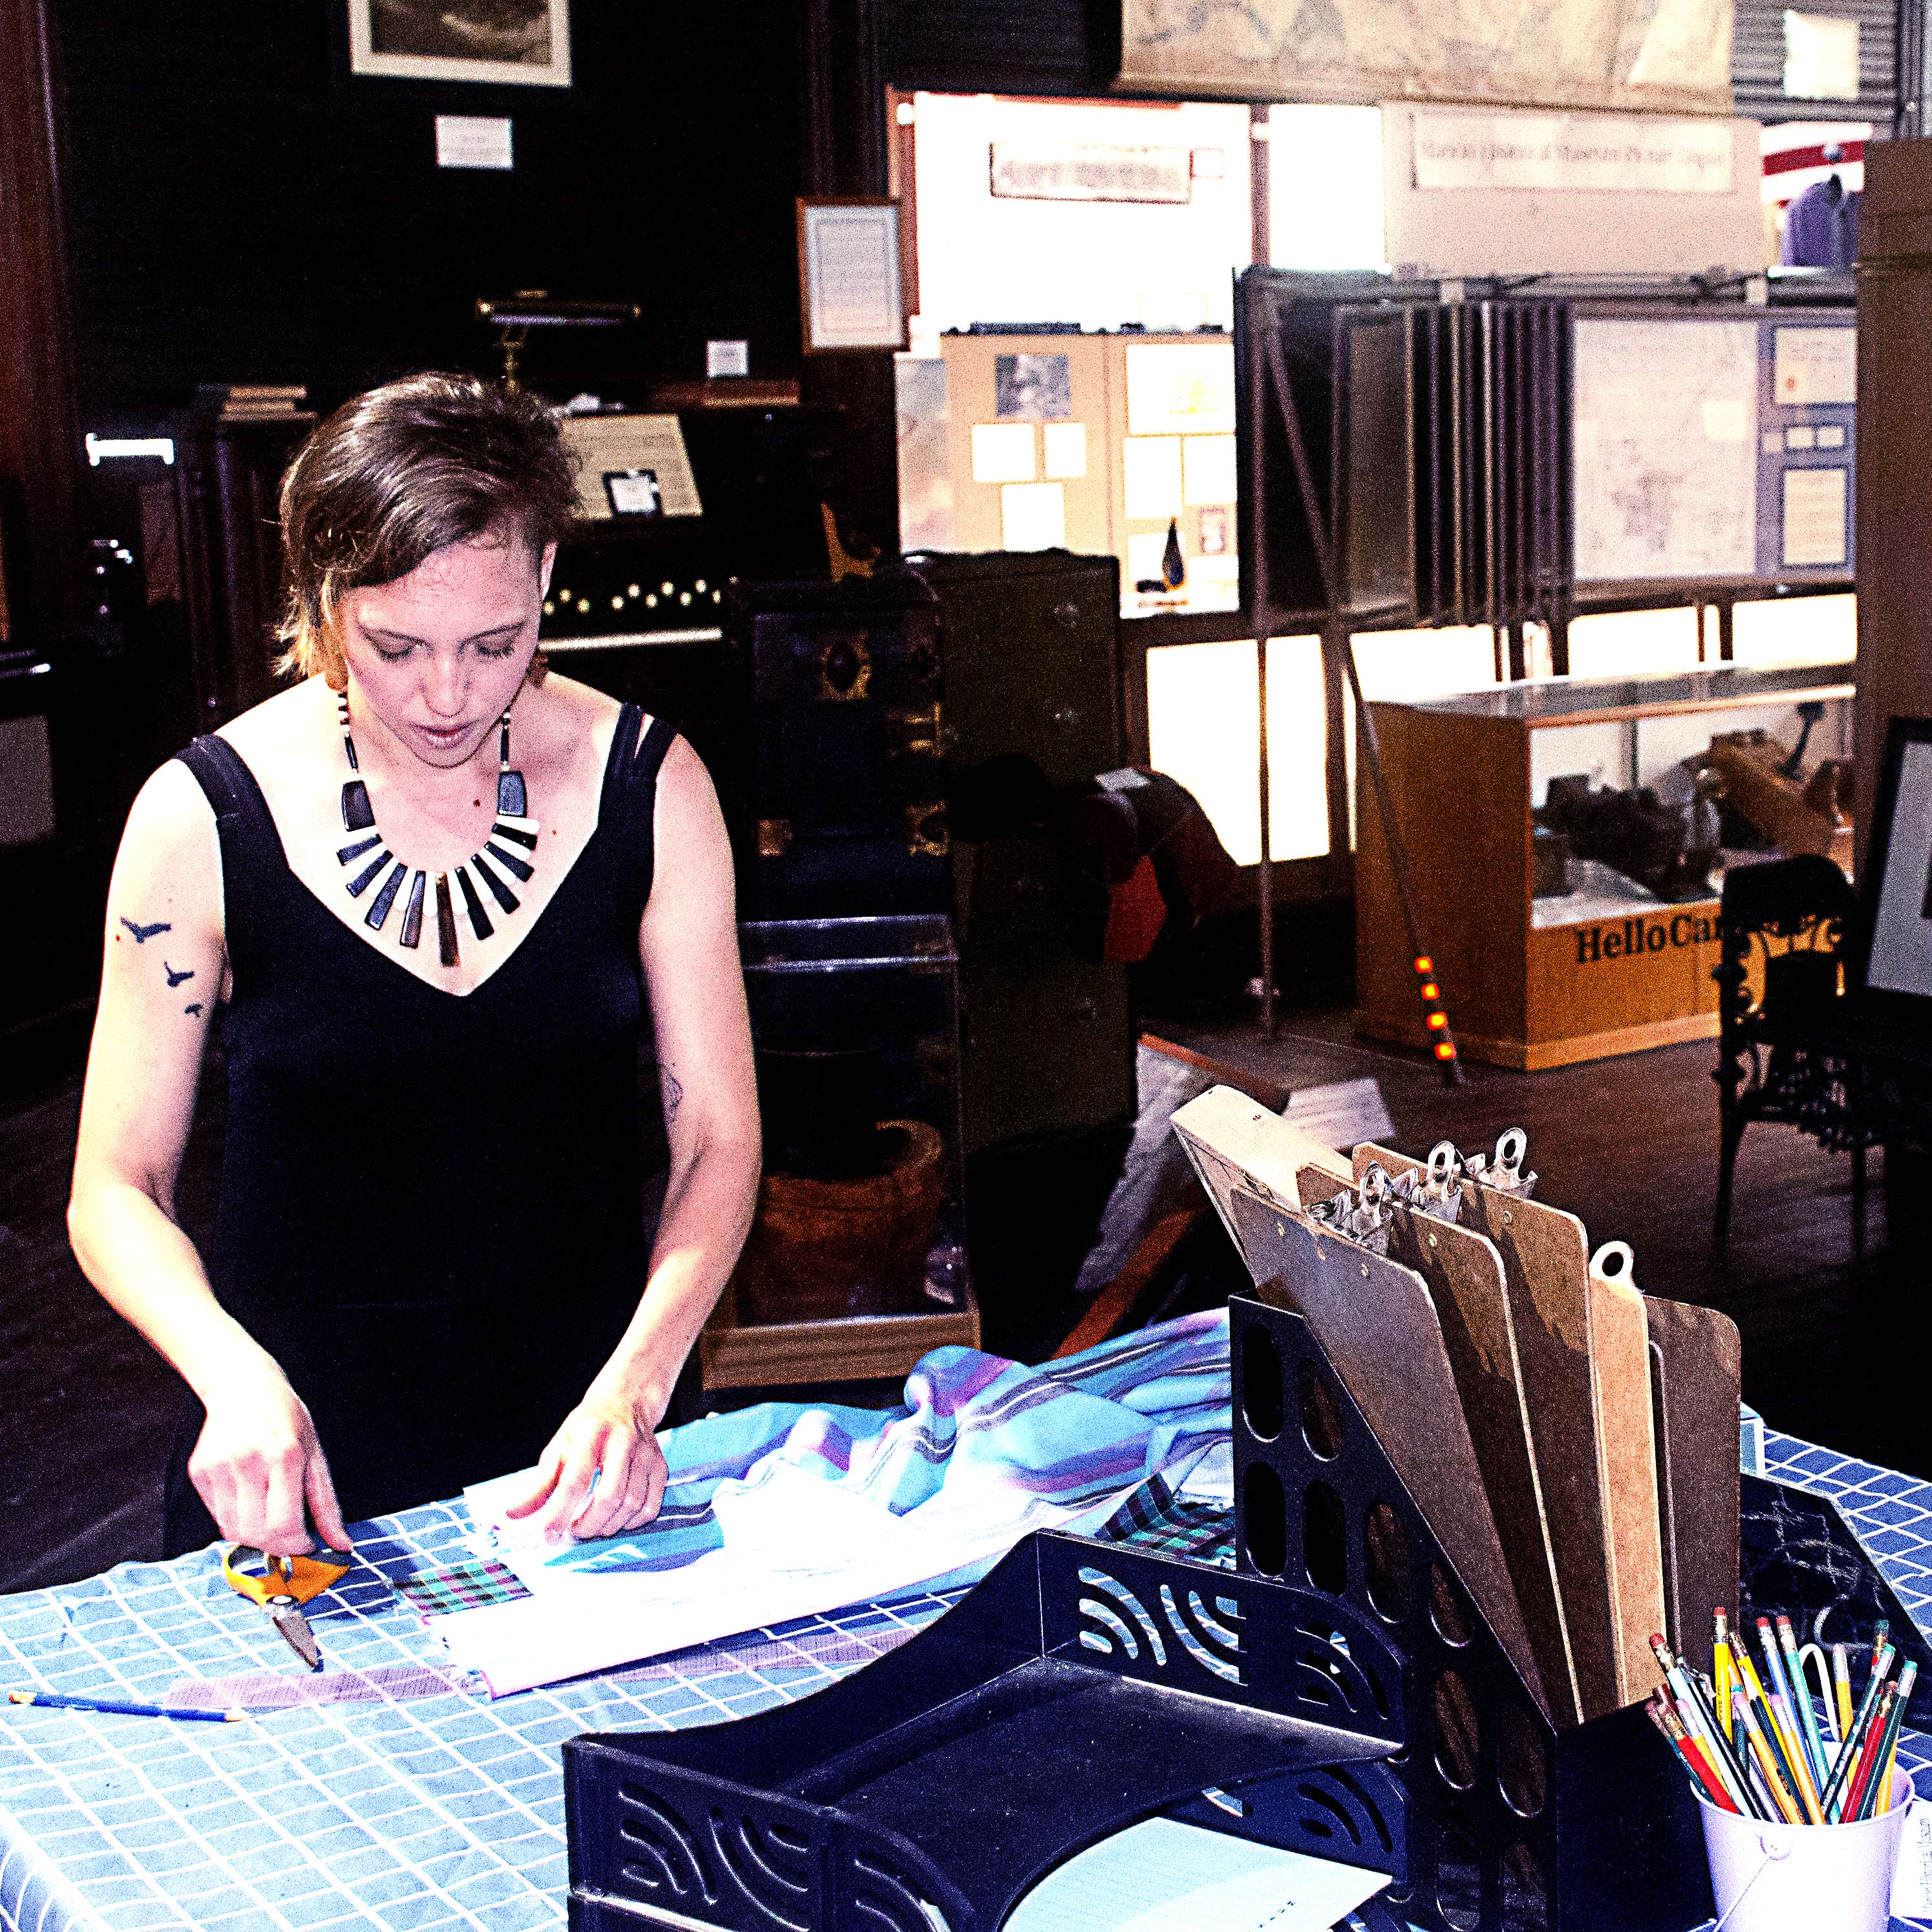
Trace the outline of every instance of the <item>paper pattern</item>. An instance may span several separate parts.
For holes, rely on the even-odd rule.
[[[1105,1839],[1060,1865],[1026,1895],[1005,1922],[1005,1932],[1325,1932],[1390,1882],[1386,1875],[1254,1843],[1169,1819],[1155,1817]]]

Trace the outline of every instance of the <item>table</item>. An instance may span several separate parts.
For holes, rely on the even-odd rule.
[[[727,1719],[802,1697],[890,1648],[949,1608],[959,1593],[856,1608],[736,1638],[600,1678],[490,1702],[454,1688],[414,1614],[364,1571],[313,1619],[329,1667],[318,1679],[298,1672],[266,1616],[229,1589],[207,1552],[166,1564],[129,1564],[82,1583],[0,1599],[0,1683],[158,1701],[182,1678],[226,1680],[272,1672],[303,1692],[336,1684],[340,1701],[299,1704],[231,1726],[0,1706],[0,1924],[12,1932],[129,1932],[177,1925],[247,1932],[378,1926],[399,1932],[559,1927],[564,1922],[567,1861],[557,1747],[580,1730],[681,1726]],[[1833,1497],[1921,1624],[1932,1630],[1932,1484],[1768,1432],[1767,1474]],[[460,1556],[467,1524],[459,1505],[433,1505],[382,1521],[359,1544],[374,1571],[390,1576]],[[1932,1770],[1932,1741],[1907,1733],[1900,1757],[1915,1774]],[[1133,1533],[1171,1544],[1177,1531],[1156,1524]],[[1198,1520],[1180,1532],[1196,1550],[1208,1540]]]

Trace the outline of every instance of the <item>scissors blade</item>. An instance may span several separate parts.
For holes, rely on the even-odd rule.
[[[318,1642],[299,1606],[291,1600],[284,1599],[270,1604],[270,1613],[281,1635],[311,1671],[320,1670],[322,1664]]]

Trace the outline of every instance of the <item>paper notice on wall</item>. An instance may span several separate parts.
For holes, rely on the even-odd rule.
[[[1786,8],[1783,15],[1784,47],[1782,92],[1788,99],[1857,100],[1860,94],[1860,30],[1857,19]]]
[[[1066,543],[1064,488],[1058,481],[1006,484],[1001,489],[1002,546],[1010,552],[1065,548]]]
[[[1774,372],[1775,400],[1780,406],[1851,404],[1856,400],[1856,328],[1851,326],[1780,327],[1774,331]]]
[[[972,476],[974,482],[987,485],[1032,482],[1036,476],[1034,428],[1030,421],[1014,423],[975,424],[971,428]]]
[[[1486,115],[1451,110],[1421,110],[1414,121],[1414,183],[1418,190],[1532,189],[1687,194],[1729,194],[1732,187],[1734,135],[1729,120],[1661,120],[1651,117],[1528,114]]]
[[[1232,504],[1238,496],[1235,437],[1230,436],[1190,436],[1184,439],[1184,501],[1188,506]]]
[[[1123,440],[1124,514],[1132,520],[1178,517],[1183,506],[1182,440],[1178,436],[1134,436]]]
[[[1792,468],[1784,472],[1782,562],[1789,567],[1843,566],[1847,557],[1848,471],[1840,468]]]
[[[1087,477],[1088,469],[1087,428],[1084,422],[1049,422],[1044,426],[1044,476],[1049,479],[1078,480]]]
[[[1180,434],[1232,434],[1234,428],[1234,372],[1232,342],[1130,345],[1126,350],[1129,431],[1136,436]]]
[[[1162,566],[1166,548],[1165,532],[1130,536],[1127,542],[1127,578],[1130,586],[1136,586],[1143,581],[1160,583],[1162,579]]]

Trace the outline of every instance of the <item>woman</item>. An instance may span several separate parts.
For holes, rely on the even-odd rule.
[[[168,1554],[224,1538],[281,1554],[348,1543],[344,1521],[419,1503],[534,1461],[539,1474],[522,1508],[552,1534],[607,1536],[656,1515],[665,1475],[655,1434],[681,1366],[739,1253],[756,1190],[759,1132],[726,832],[704,766],[664,724],[544,668],[536,633],[557,543],[574,513],[572,470],[552,420],[531,400],[466,379],[425,374],[375,390],[332,416],[295,460],[281,493],[291,596],[283,635],[302,680],[194,745],[149,779],[132,809],[110,885],[103,988],[88,1070],[69,1224],[82,1269],[182,1374],[203,1412],[177,1446],[166,1499]],[[211,1025],[223,1004],[229,1105],[219,1216],[206,1264],[173,1220],[172,1195]],[[646,1238],[638,1076],[640,1050],[659,1066],[670,1173],[654,1244]]]

